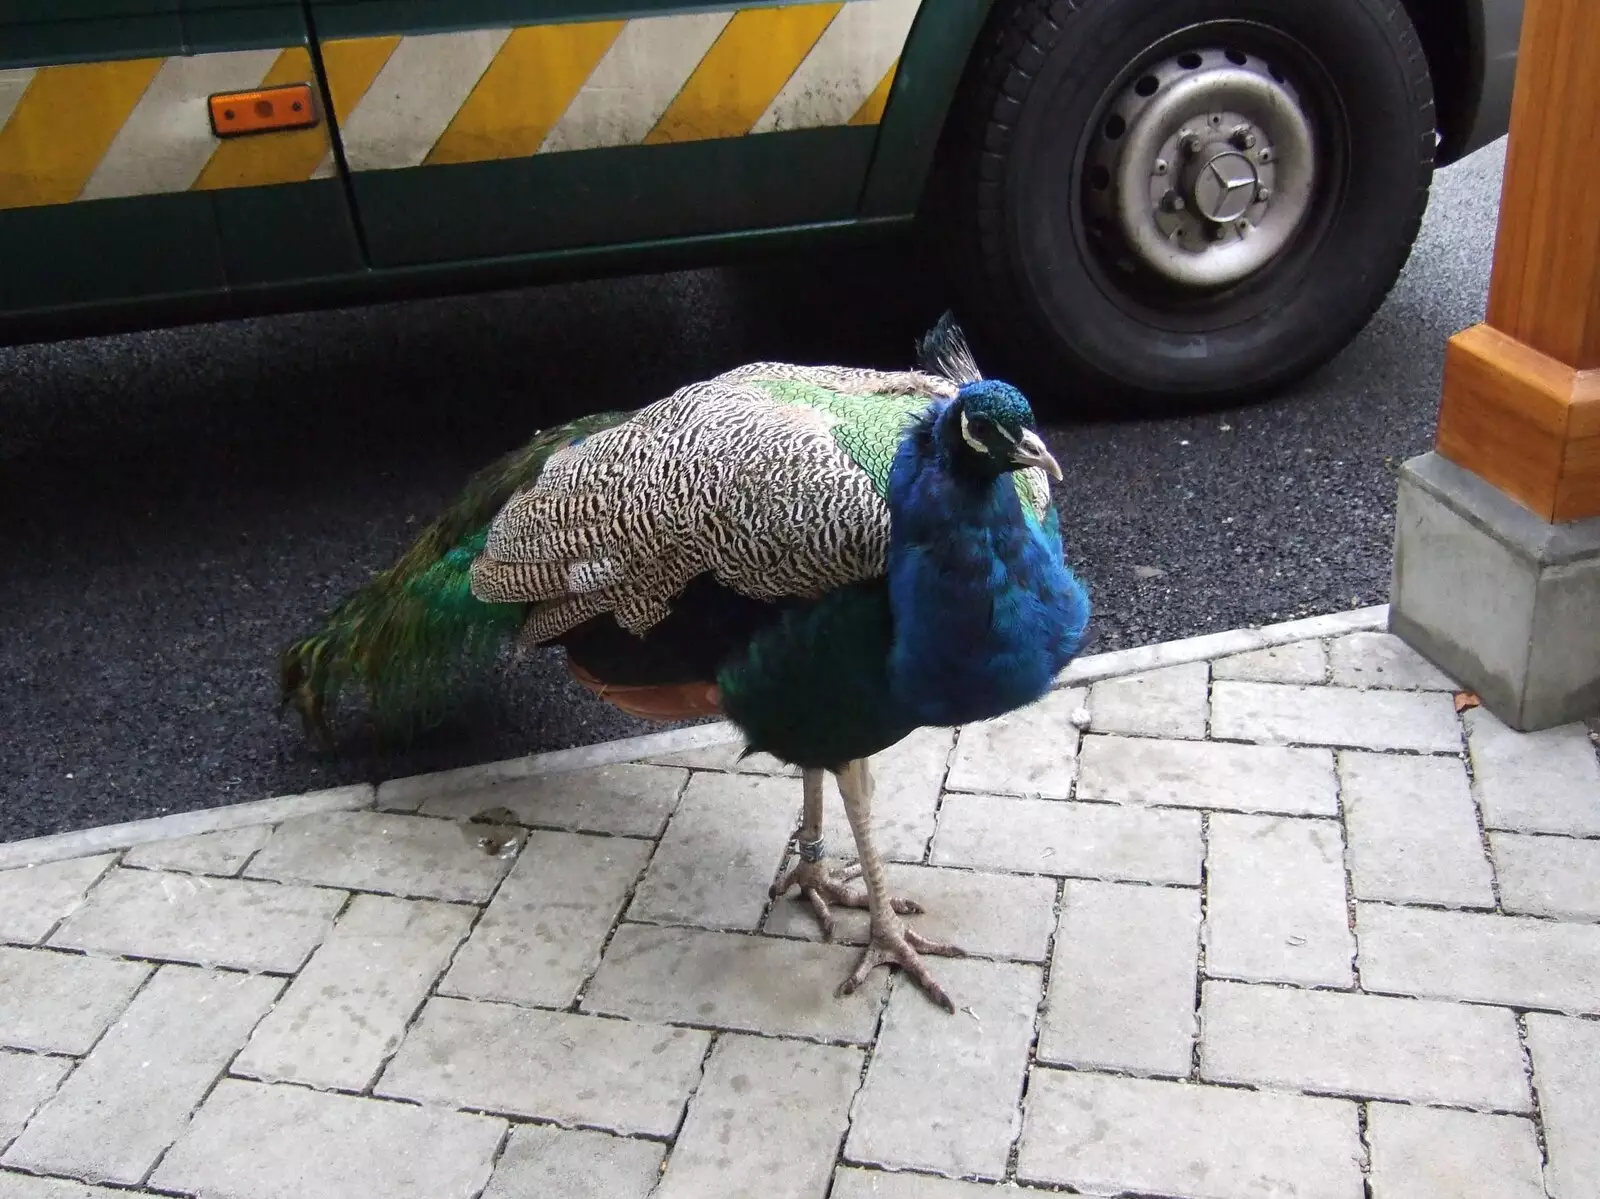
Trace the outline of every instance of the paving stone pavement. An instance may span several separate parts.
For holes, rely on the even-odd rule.
[[[843,912],[829,945],[794,898],[766,895],[789,855],[801,797],[793,774],[762,758],[737,762],[725,728],[699,728],[603,747],[0,847],[0,1199],[124,1199],[131,1194],[226,1199],[961,1199],[1054,1193],[1219,1199],[1600,1199],[1600,755],[1589,727],[1513,734],[1383,630],[1383,608],[1084,659],[1034,708],[978,728],[921,731],[878,761],[882,838],[894,886],[926,904],[920,927],[968,946],[970,958],[932,962],[959,1008],[952,1017],[882,970],[850,998],[833,996],[867,930],[861,913]],[[830,783],[829,844],[850,848]]]

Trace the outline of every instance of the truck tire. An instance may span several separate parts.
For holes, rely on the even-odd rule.
[[[1399,0],[998,0],[966,72],[936,160],[932,201],[936,229],[956,275],[960,315],[989,353],[1048,410],[1130,414],[1239,401],[1275,392],[1325,363],[1365,327],[1407,261],[1427,202],[1437,143],[1432,85],[1421,43]]]

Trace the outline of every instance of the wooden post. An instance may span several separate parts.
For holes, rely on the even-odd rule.
[[[1389,628],[1480,698],[1491,714],[1521,732],[1549,728],[1600,714],[1600,174],[1591,166],[1600,155],[1600,0],[1526,0],[1486,321],[1451,338],[1447,350],[1435,451],[1406,462],[1400,471]]]
[[[1448,345],[1437,437],[1438,454],[1461,465],[1553,525],[1600,515],[1600,173],[1594,165],[1600,158],[1600,0],[1526,0],[1486,321],[1457,335]]]

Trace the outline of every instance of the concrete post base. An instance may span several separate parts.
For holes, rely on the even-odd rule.
[[[1600,714],[1600,518],[1552,526],[1474,475],[1432,452],[1406,461],[1400,472],[1390,630],[1476,695],[1492,713],[1515,730],[1533,731]]]

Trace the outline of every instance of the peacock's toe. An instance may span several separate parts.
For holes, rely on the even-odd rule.
[[[851,975],[839,987],[836,994],[843,996],[854,992],[877,966],[897,965],[911,977],[931,1000],[949,1013],[955,1013],[953,1001],[934,977],[923,956],[965,957],[967,952],[958,946],[934,941],[908,927],[895,914],[887,914],[882,922],[874,920],[869,942]]]
[[[834,932],[833,907],[870,909],[869,897],[864,887],[849,887],[849,883],[862,876],[862,870],[859,864],[835,870],[829,868],[824,860],[808,861],[802,860],[769,889],[769,897],[774,899],[797,887],[812,909],[825,939],[831,940]],[[901,915],[923,914],[924,908],[909,899],[891,898],[890,902],[895,912]]]

